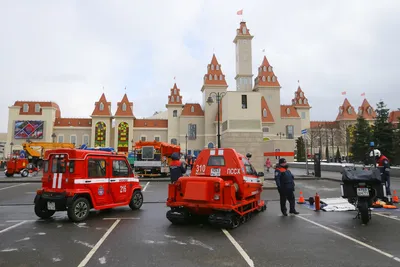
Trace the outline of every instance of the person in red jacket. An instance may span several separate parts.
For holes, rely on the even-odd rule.
[[[384,182],[386,186],[386,189],[387,199],[390,205],[391,204],[391,200],[390,181],[390,162],[388,158],[382,154],[380,150],[376,149],[375,149],[370,152],[370,157],[374,157],[375,155],[376,162],[378,166],[376,166],[380,169],[382,180],[382,182]]]

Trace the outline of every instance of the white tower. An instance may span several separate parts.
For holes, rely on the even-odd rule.
[[[241,22],[238,30],[237,28],[237,35],[233,41],[236,46],[236,76],[235,78],[237,91],[252,91],[253,87],[252,84],[252,76],[253,78],[252,69],[252,47],[251,42],[254,37],[250,34],[249,30],[246,25],[246,22]]]

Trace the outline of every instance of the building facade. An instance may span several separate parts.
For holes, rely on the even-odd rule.
[[[293,160],[295,148],[295,139],[301,135],[301,130],[310,128],[310,105],[300,86],[295,92],[291,103],[282,104],[280,95],[282,88],[273,68],[265,56],[254,75],[252,67],[252,36],[245,22],[241,22],[234,39],[236,54],[236,82],[234,90],[229,90],[221,65],[214,54],[203,78],[203,83],[200,90],[203,96],[203,103],[183,103],[184,95],[176,83],[170,89],[165,111],[159,112],[148,118],[135,118],[133,104],[125,94],[117,104],[116,112],[112,115],[112,106],[103,93],[96,103],[90,118],[62,118],[59,106],[53,102],[40,102],[16,101],[9,109],[7,144],[13,143],[13,150],[22,149],[21,144],[28,139],[35,141],[60,142],[74,143],[78,146],[85,144],[96,147],[113,147],[118,151],[129,152],[136,141],[162,141],[180,145],[183,153],[198,154],[202,149],[217,147],[218,124],[220,124],[221,147],[232,147],[244,154],[248,152],[253,154],[252,161],[256,168],[261,170],[267,156],[273,160],[283,156],[289,160]],[[6,144],[6,151],[12,147]]]

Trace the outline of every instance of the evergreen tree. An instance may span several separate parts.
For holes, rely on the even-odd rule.
[[[355,129],[351,146],[351,150],[353,157],[354,161],[359,162],[359,161],[363,161],[364,162],[366,158],[366,156],[370,149],[369,144],[371,142],[372,138],[369,124],[362,116],[358,116],[356,126],[355,124]]]
[[[341,156],[339,148],[339,145],[337,148],[336,154],[336,158],[337,162],[341,162]]]
[[[305,144],[303,137],[299,137],[296,141],[296,145],[297,153],[296,155],[298,163],[299,162],[304,162],[306,161]]]
[[[393,143],[394,132],[393,125],[388,121],[389,117],[389,110],[384,102],[380,101],[377,105],[375,123],[373,127],[373,139],[375,143],[375,147],[380,150],[382,154],[383,154],[391,160],[394,158]]]
[[[394,140],[393,147],[395,151],[394,152],[394,157],[392,161],[393,162],[392,164],[400,165],[400,117],[399,120],[398,118],[399,122],[397,125],[397,128],[395,129]]]

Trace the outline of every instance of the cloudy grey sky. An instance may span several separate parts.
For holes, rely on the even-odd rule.
[[[0,0],[0,133],[7,130],[8,107],[18,100],[31,100],[54,101],[60,105],[63,117],[90,117],[95,103],[104,91],[115,112],[116,104],[122,97],[126,85],[129,99],[134,102],[134,114],[138,117],[150,116],[157,110],[164,110],[168,93],[174,82],[174,76],[183,96],[184,102],[202,102],[202,96],[200,91],[206,68],[214,51],[221,64],[231,90],[235,90],[235,48],[232,41],[241,18],[235,13],[243,8],[243,17],[253,35],[253,61],[254,73],[262,61],[263,49],[282,86],[282,103],[289,104],[299,81],[313,108],[311,112],[312,120],[333,120],[344,98],[340,93],[345,90],[351,103],[356,109],[362,102],[361,93],[365,92],[368,100],[373,105],[382,98],[392,110],[400,107],[399,99],[400,79],[395,75],[400,73],[399,57],[400,0],[376,1],[322,1],[318,0],[288,1],[235,1],[231,0],[209,1],[192,0],[146,1],[27,1]]]

